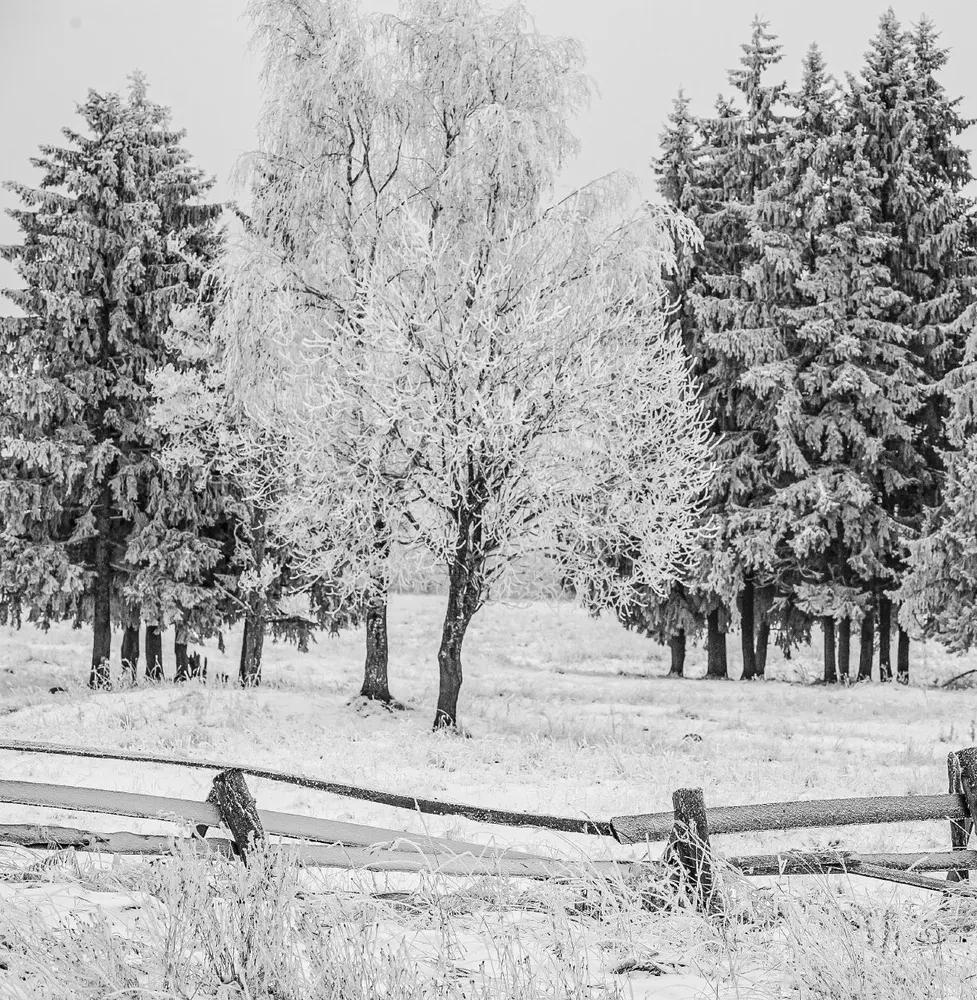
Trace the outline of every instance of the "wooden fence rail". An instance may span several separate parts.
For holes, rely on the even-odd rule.
[[[712,835],[848,825],[871,825],[896,822],[913,822],[942,819],[959,821],[968,815],[965,797],[961,794],[868,797],[769,803],[727,807],[709,807],[707,811],[709,831]],[[673,811],[638,815],[614,817],[609,821],[618,842],[628,844],[663,840],[668,837],[674,823]]]
[[[197,760],[141,752],[94,749],[38,742],[6,740],[0,742],[0,750],[161,764],[219,771],[235,769],[253,777],[277,781],[341,796],[431,815],[453,815],[484,823],[511,826],[529,826],[567,833],[579,833],[600,836],[614,836],[610,823],[595,821],[587,817],[565,817],[497,809],[423,798],[341,783],[240,763]]]
[[[211,851],[236,854],[247,862],[250,852],[272,835],[303,842],[280,845],[303,864],[383,871],[436,871],[453,875],[505,875],[533,878],[578,878],[589,873],[629,870],[672,874],[680,880],[697,906],[707,909],[713,905],[715,885],[711,835],[847,825],[942,820],[950,822],[951,852],[870,855],[847,852],[793,852],[728,858],[719,862],[748,875],[854,874],[977,898],[977,889],[961,884],[977,866],[977,852],[966,849],[977,812],[977,747],[948,755],[949,793],[941,795],[869,797],[707,808],[701,788],[675,791],[672,811],[615,817],[608,822],[512,812],[415,798],[264,769],[152,755],[5,740],[0,749],[214,769],[218,771],[207,802],[102,789],[0,780],[0,802],[189,824],[196,827],[196,837],[188,840]],[[611,835],[624,845],[668,840],[663,861],[567,861],[451,839],[258,809],[244,779],[244,773],[417,811],[459,815],[485,822]],[[126,832],[100,833],[74,829],[18,824],[0,827],[0,841],[30,847],[67,847],[105,853],[156,854],[173,850],[175,838]],[[234,839],[203,838],[208,828],[230,829]],[[946,883],[921,873],[946,870]]]
[[[216,805],[209,801],[199,801],[112,790],[40,783],[0,780],[0,802],[152,820],[184,822],[191,825],[217,828],[222,825],[222,817]],[[401,845],[435,853],[468,854],[487,858],[504,856],[511,859],[533,859],[538,856],[478,844],[339,821],[326,820],[295,814],[258,810],[261,822],[267,834],[313,842],[380,849],[387,846]]]

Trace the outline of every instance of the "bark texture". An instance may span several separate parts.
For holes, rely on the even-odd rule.
[[[746,680],[754,679],[757,674],[755,650],[755,599],[754,584],[751,578],[746,578],[741,595],[741,645],[743,665],[741,679]]]
[[[950,830],[951,850],[955,852],[962,851],[966,849],[974,827],[974,820],[972,814],[963,818],[950,820]],[[957,752],[951,752],[948,756],[948,792],[956,794],[965,794],[962,777],[961,764]],[[946,880],[953,883],[969,880],[969,871],[965,869],[949,869],[947,873]]]
[[[188,649],[189,631],[185,625],[177,625],[174,631],[174,645],[175,681],[180,683],[190,678],[190,671],[188,655]]]
[[[261,668],[265,623],[263,602],[259,601],[248,610],[244,623],[239,671],[240,686],[247,688],[259,686],[261,678]]]
[[[248,787],[241,770],[229,769],[216,774],[208,800],[216,806],[223,823],[231,832],[237,851],[246,863],[251,853],[261,845],[264,840],[264,831],[255,801]]]
[[[910,646],[910,637],[900,626],[898,630],[897,659],[897,683],[908,684],[910,673],[910,660],[909,656]]]
[[[709,612],[707,619],[707,677],[718,678],[724,678],[728,676],[727,670],[726,639],[725,633],[721,632],[719,626],[720,612],[718,608]]]
[[[713,877],[708,826],[703,792],[701,788],[686,788],[673,791],[674,826],[670,835],[666,854],[672,856],[680,865],[689,897],[697,909],[704,911],[710,909],[713,892]]]
[[[386,595],[371,602],[365,614],[366,653],[363,684],[359,694],[363,697],[389,704],[393,700],[389,690],[388,677],[387,599]]]
[[[239,680],[242,687],[248,688],[260,685],[263,643],[266,627],[267,608],[264,596],[256,591],[249,594],[245,616],[239,672]],[[259,574],[263,565],[266,542],[265,518],[262,511],[255,509],[252,513],[252,549],[255,567]]]
[[[676,676],[680,677],[684,676],[684,669],[686,653],[686,633],[684,629],[669,638],[669,645],[671,657],[670,668],[670,676]]]
[[[439,697],[433,726],[435,730],[457,727],[457,702],[463,679],[462,646],[467,629],[481,602],[484,561],[480,519],[470,516],[460,520],[454,559],[449,569],[448,599],[438,654],[439,676]]]
[[[878,631],[879,653],[879,671],[880,681],[884,683],[892,681],[891,651],[891,618],[892,604],[890,599],[885,594],[880,594],[878,604]]]
[[[147,681],[159,682],[164,680],[162,641],[162,634],[159,626],[147,624],[145,629],[146,677]]]
[[[109,486],[106,482],[101,491],[99,504],[95,519],[96,534],[95,543],[95,576],[93,588],[93,650],[89,686],[94,690],[111,688],[110,660],[111,656],[111,594],[112,590],[110,498]]]
[[[858,681],[870,681],[872,677],[872,672],[874,653],[875,625],[875,615],[873,611],[869,611],[862,619],[860,634],[860,643],[858,677]]]
[[[764,617],[760,622],[756,630],[756,649],[755,656],[756,674],[757,678],[761,678],[765,677],[765,669],[768,655],[770,631],[770,625],[768,620]]]
[[[848,617],[838,620],[837,627],[837,643],[838,649],[837,664],[839,679],[842,683],[848,683],[850,678],[850,655],[851,621]]]
[[[823,679],[826,684],[837,683],[838,678],[836,654],[835,622],[832,616],[823,616],[822,621],[824,660],[824,670]]]
[[[126,627],[123,632],[121,647],[121,662],[123,679],[128,680],[130,684],[135,684],[138,676],[140,630],[138,625]]]

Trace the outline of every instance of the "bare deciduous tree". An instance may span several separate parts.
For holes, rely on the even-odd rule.
[[[434,728],[456,726],[463,639],[473,616],[489,595],[505,597],[523,566],[551,561],[560,577],[609,606],[633,599],[635,589],[667,587],[696,534],[696,501],[709,477],[709,442],[679,344],[669,337],[662,274],[675,264],[674,240],[694,241],[696,233],[673,215],[645,208],[628,216],[629,178],[610,176],[552,204],[556,176],[577,147],[567,123],[589,94],[578,44],[539,36],[520,5],[491,13],[475,0],[420,0],[403,4],[398,18],[364,17],[347,4],[262,0],[251,7],[266,54],[268,102],[262,125],[256,221],[225,257],[226,296],[217,322],[228,339],[227,382],[254,420],[286,441],[294,478],[272,512],[277,533],[293,532],[310,574],[321,573],[382,595],[393,574],[410,575],[410,553],[431,555],[448,569],[448,603],[439,651],[440,691]],[[311,546],[308,523],[327,524],[338,544]],[[628,577],[614,570],[608,546],[635,555]]]

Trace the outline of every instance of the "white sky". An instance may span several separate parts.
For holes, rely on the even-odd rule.
[[[248,53],[248,26],[241,16],[244,0],[0,0],[0,180],[37,181],[28,161],[40,143],[59,143],[61,126],[78,127],[75,109],[90,87],[102,92],[125,89],[127,74],[137,67],[147,74],[152,98],[172,108],[174,126],[187,129],[186,144],[200,166],[220,181],[214,196],[221,200],[233,196],[228,177],[236,158],[255,143],[254,126],[260,99],[256,63]],[[644,193],[651,196],[654,184],[648,162],[657,149],[657,136],[677,88],[683,85],[697,112],[708,113],[718,91],[727,91],[726,70],[735,64],[755,13],[768,18],[786,48],[777,78],[796,84],[800,60],[811,40],[819,42],[835,75],[857,70],[885,3],[869,0],[525,0],[543,33],[577,36],[586,46],[589,70],[602,95],[577,123],[583,153],[562,178],[568,188],[617,168],[636,173]],[[964,96],[963,112],[977,118],[977,0],[925,0],[923,7],[894,5],[903,23],[913,23],[924,10],[934,19],[953,53],[943,79],[950,94]],[[4,214],[0,218],[0,244],[18,240],[18,230]],[[19,283],[10,266],[0,261],[0,288]],[[396,0],[363,0],[367,9],[396,10]],[[0,192],[0,210],[16,204],[9,192]],[[967,134],[968,145],[977,145],[977,127]]]

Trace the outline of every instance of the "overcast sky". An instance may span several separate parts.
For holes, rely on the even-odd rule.
[[[78,126],[75,109],[90,87],[100,91],[124,90],[127,74],[137,67],[148,75],[151,98],[172,108],[174,125],[187,130],[186,144],[201,167],[218,177],[217,198],[233,196],[228,177],[236,158],[255,143],[254,126],[259,104],[258,68],[248,51],[249,28],[241,16],[244,0],[0,0],[0,180],[37,181],[28,161],[40,143],[58,143],[62,125]],[[562,179],[568,188],[614,169],[632,170],[647,195],[654,189],[648,163],[656,151],[657,136],[678,86],[683,86],[697,112],[708,113],[718,92],[727,91],[726,70],[735,64],[756,12],[768,19],[785,47],[778,78],[796,84],[801,57],[812,40],[820,44],[835,75],[857,70],[885,3],[867,0],[525,0],[541,32],[578,37],[586,46],[589,73],[594,77],[602,95],[576,124],[583,152]],[[904,23],[916,22],[923,11],[935,20],[953,54],[943,79],[950,93],[965,97],[963,112],[977,118],[977,0],[915,0],[914,6],[894,5]],[[6,215],[0,217],[0,244],[17,241],[17,229]],[[363,0],[367,9],[395,11],[398,0]],[[16,282],[12,269],[0,261],[0,288]],[[14,205],[11,194],[0,191],[0,209]],[[970,129],[966,144],[974,146],[977,129]]]

